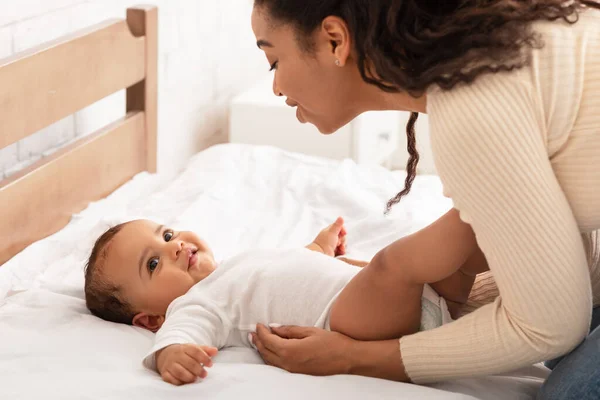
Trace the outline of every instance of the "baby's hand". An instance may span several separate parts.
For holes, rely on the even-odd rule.
[[[346,230],[344,226],[344,220],[339,216],[334,223],[321,231],[314,241],[322,250],[324,254],[335,257],[346,254]]]
[[[178,386],[195,382],[198,377],[204,378],[208,375],[204,367],[212,367],[212,362],[211,357],[215,356],[218,352],[217,348],[206,346],[200,346],[192,344],[174,344],[156,352],[156,363],[158,371],[164,381]]]

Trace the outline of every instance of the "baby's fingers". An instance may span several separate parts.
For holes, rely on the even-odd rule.
[[[212,367],[213,364],[210,356],[199,346],[186,346],[184,350],[185,353],[196,361],[197,363],[202,364],[207,367]],[[216,348],[213,353],[216,355]]]
[[[185,367],[181,363],[176,363],[171,367],[169,371],[173,377],[180,381],[184,384],[188,383],[192,383],[197,380],[197,376],[191,372]]]
[[[218,353],[218,349],[214,347],[205,346],[201,346],[201,348],[209,357],[213,357],[217,355]]]
[[[166,382],[177,386],[181,386],[183,383],[179,380],[175,378],[172,374],[167,371],[166,371],[161,374],[162,379]]]
[[[207,376],[207,372],[204,368],[203,363],[200,363],[190,356],[186,354],[185,357],[180,360],[181,365],[197,377],[204,378]]]
[[[338,217],[335,221],[330,227],[330,229],[335,231],[338,232],[342,232],[340,231],[344,229],[344,221],[342,217]]]

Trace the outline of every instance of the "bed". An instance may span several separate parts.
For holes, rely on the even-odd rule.
[[[247,248],[304,246],[323,227],[340,214],[347,220],[349,257],[367,260],[379,249],[399,237],[425,226],[452,206],[443,196],[437,176],[419,176],[412,192],[387,218],[383,214],[384,203],[402,184],[404,174],[373,166],[358,165],[349,160],[340,162],[291,153],[269,147],[227,144],[216,146],[197,154],[177,177],[156,174],[156,8],[150,7],[129,8],[126,20],[110,21],[0,62],[0,149],[118,90],[127,89],[127,113],[123,118],[72,144],[0,184],[0,334],[0,397],[8,399],[156,399],[171,398],[180,400],[200,398],[229,399],[249,398],[272,399],[338,398],[347,399],[532,399],[547,372],[537,365],[506,375],[448,382],[425,387],[354,376],[313,377],[293,374],[264,365],[255,351],[239,348],[223,349],[205,381],[179,388],[166,384],[155,374],[142,368],[141,358],[152,343],[152,334],[136,328],[103,322],[88,313],[83,298],[83,267],[94,240],[111,225],[136,218],[151,218],[177,229],[192,229],[208,240],[218,258],[225,258]]]

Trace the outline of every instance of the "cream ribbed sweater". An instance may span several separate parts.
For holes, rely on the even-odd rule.
[[[436,329],[404,337],[400,341],[401,355],[408,374],[415,383],[423,383],[454,378],[505,372],[557,356],[574,348],[588,333],[593,303],[600,304],[600,269],[597,262],[598,247],[594,231],[600,228],[600,11],[590,10],[582,13],[578,23],[572,26],[562,22],[537,22],[533,28],[543,36],[544,48],[530,51],[531,65],[515,72],[483,75],[470,85],[462,85],[450,91],[429,90],[427,104],[435,162],[447,196],[451,197],[463,220],[472,225],[479,244],[486,256],[500,294],[493,302],[454,322]]]

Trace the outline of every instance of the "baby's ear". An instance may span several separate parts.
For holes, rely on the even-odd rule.
[[[134,326],[143,328],[153,332],[157,332],[163,324],[165,319],[164,316],[160,316],[150,315],[146,313],[142,312],[136,315],[133,319],[133,324]]]

